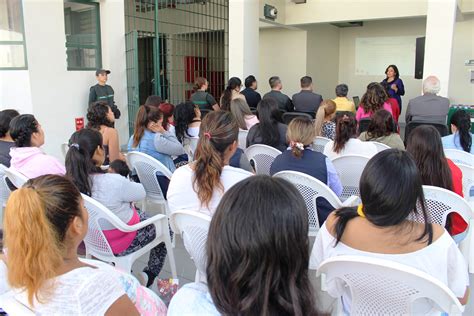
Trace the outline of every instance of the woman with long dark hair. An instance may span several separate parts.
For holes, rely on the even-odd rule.
[[[470,132],[471,128],[471,119],[469,113],[464,110],[457,110],[452,116],[450,121],[452,134],[442,138],[443,149],[456,149],[464,151],[469,153],[474,154],[474,146],[472,146],[472,140],[474,135]]]
[[[423,271],[448,286],[459,299],[462,305],[467,303],[469,279],[465,260],[449,234],[439,225],[429,223],[425,204],[421,178],[416,164],[407,152],[396,149],[388,149],[378,153],[367,164],[361,176],[359,188],[362,202],[358,207],[347,207],[339,209],[331,214],[319,231],[311,255],[310,268],[315,269],[326,259],[341,255],[352,255],[384,259],[404,264]],[[351,299],[349,289],[338,280],[327,284],[328,292],[337,297],[342,296],[346,314],[351,314]],[[418,223],[407,219],[414,214],[424,219],[424,223]],[[430,303],[426,303],[427,311],[419,310],[420,315],[428,312],[432,307]]]
[[[392,110],[391,105],[387,102],[388,96],[386,92],[384,87],[380,84],[375,82],[371,82],[367,87],[366,91],[362,97],[361,102],[357,110],[356,115],[356,120],[359,121],[365,118],[370,118],[377,110],[381,109],[385,109],[392,115]]]
[[[334,141],[331,141],[326,144],[323,153],[331,160],[340,156],[353,154],[371,157],[377,153],[377,148],[372,144],[368,142],[363,142],[357,139],[357,123],[353,114],[349,112],[344,113],[336,116],[336,135]]]
[[[287,125],[280,122],[280,112],[278,108],[278,103],[272,98],[267,98],[260,101],[257,107],[257,116],[260,122],[256,124],[249,130],[247,137],[247,147],[256,144],[262,144],[270,146],[282,151],[286,149],[288,144],[286,139]]]
[[[236,183],[252,175],[251,173],[238,168],[230,167],[230,160],[237,148],[238,132],[238,126],[230,112],[222,111],[217,111],[207,114],[203,120],[199,134],[199,138],[193,162],[177,169],[173,174],[168,191],[168,203],[171,211],[183,209],[198,211],[211,215],[213,214],[224,192]]]
[[[227,192],[221,201],[211,222],[207,239],[207,285],[203,283],[193,283],[185,285],[173,298],[169,306],[168,315],[200,314],[211,315],[286,315],[309,316],[317,314],[312,286],[309,280],[308,267],[309,252],[308,219],[306,207],[301,195],[292,184],[283,179],[260,175],[249,178],[238,183]]]
[[[200,109],[219,110],[220,108],[215,99],[211,94],[207,92],[208,86],[209,88],[209,83],[206,78],[200,77],[196,77],[193,88],[194,92],[190,97],[190,101]]]
[[[364,141],[373,141],[377,142],[382,143],[392,148],[397,148],[402,150],[406,149],[405,148],[404,144],[399,134],[394,132],[396,126],[393,118],[391,114],[387,111],[382,109],[374,113],[369,124],[367,131],[363,132],[359,136],[359,140]]]
[[[103,172],[100,167],[105,160],[101,133],[87,128],[74,132],[69,141],[69,149],[66,156],[66,165],[67,175],[73,180],[80,192],[91,197],[100,202],[112,211],[120,220],[129,225],[134,225],[148,218],[145,213],[139,214],[133,204],[133,202],[144,200],[146,194],[142,184],[133,182],[118,174]],[[101,227],[113,251],[117,256],[126,255],[136,251],[154,240],[156,234],[154,225],[150,225],[135,232],[123,232],[106,222],[102,222]],[[151,285],[160,272],[164,263],[167,251],[165,245],[162,243],[151,250],[148,264],[142,275],[147,286]]]
[[[12,119],[19,115],[18,111],[11,109],[8,109],[0,111],[0,163],[7,167],[10,167],[10,162],[11,158],[10,153],[10,148],[14,147],[15,143],[10,134],[10,123]]]
[[[462,182],[462,171],[449,159],[445,157],[439,132],[433,126],[427,125],[421,125],[413,130],[409,136],[406,149],[413,157],[421,175],[423,185],[428,185],[440,187],[454,192],[463,197]],[[467,227],[467,223],[463,220],[461,216],[452,212],[448,219],[446,228],[458,241],[462,240],[464,235],[459,235],[466,231]]]
[[[398,102],[400,114],[402,111],[402,103],[401,98],[405,93],[403,81],[399,77],[399,71],[397,65],[390,65],[385,69],[386,78],[381,82],[386,84],[389,88],[388,90],[389,96],[395,98]]]
[[[245,96],[239,93],[242,85],[242,83],[240,79],[236,77],[233,77],[229,79],[228,84],[222,95],[220,100],[220,104],[221,110],[230,111],[231,103],[231,101],[236,99],[240,99],[246,102]]]
[[[201,112],[198,106],[194,105],[191,101],[187,101],[177,105],[174,112],[174,117],[175,131],[177,139],[182,143],[186,137],[198,137],[201,123]]]

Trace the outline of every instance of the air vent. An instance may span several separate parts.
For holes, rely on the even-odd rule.
[[[340,28],[355,27],[362,27],[363,25],[363,21],[354,21],[350,22],[340,22],[332,23],[330,24],[336,26]]]

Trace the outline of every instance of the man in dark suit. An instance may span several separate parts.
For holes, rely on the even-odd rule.
[[[295,109],[295,111],[299,112],[303,112],[314,113],[318,110],[319,106],[322,101],[322,96],[313,92],[312,78],[308,76],[305,76],[300,79],[301,91],[298,93],[294,94],[292,98]]]
[[[244,84],[246,88],[240,92],[245,96],[248,105],[252,108],[256,108],[261,99],[261,98],[260,94],[256,91],[257,89],[257,81],[255,77],[253,75],[249,75],[245,80]]]
[[[421,121],[446,124],[446,121],[450,103],[448,99],[437,95],[440,89],[440,82],[438,78],[434,76],[428,76],[423,82],[423,95],[422,95],[410,100],[407,107],[405,120],[407,124],[411,121]]]
[[[286,95],[281,92],[282,88],[282,84],[280,78],[277,76],[272,76],[269,80],[269,84],[272,90],[264,95],[263,99],[268,98],[272,98],[276,100],[278,104],[280,110],[287,111],[293,111],[293,105],[291,99]]]

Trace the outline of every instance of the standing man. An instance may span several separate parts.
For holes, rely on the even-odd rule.
[[[318,110],[319,106],[322,101],[322,96],[313,92],[312,78],[309,76],[305,76],[300,79],[301,92],[294,94],[292,98],[295,109],[295,111],[302,112],[306,112],[311,113],[315,115],[316,111]]]
[[[241,92],[245,97],[248,105],[252,108],[256,108],[261,99],[260,93],[256,92],[257,88],[257,82],[256,78],[252,75],[251,75],[246,78],[244,83],[246,88],[242,91]]]
[[[278,104],[280,110],[289,111],[287,112],[293,111],[293,104],[290,98],[286,95],[281,92],[282,88],[282,84],[280,78],[277,76],[272,76],[269,80],[269,84],[272,90],[264,95],[263,99],[268,98],[272,98],[276,100]]]
[[[114,114],[115,119],[119,119],[121,114],[120,110],[119,110],[114,101],[114,91],[111,86],[106,84],[107,80],[108,80],[108,76],[111,72],[108,70],[100,69],[96,71],[96,78],[98,83],[90,88],[89,99],[89,105],[94,102],[99,101],[106,101]]]

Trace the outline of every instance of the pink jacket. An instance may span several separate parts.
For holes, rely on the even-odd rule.
[[[359,121],[362,119],[366,118],[370,118],[372,115],[372,113],[371,112],[367,113],[365,113],[362,105],[359,105],[359,106],[356,113],[356,120]],[[393,116],[391,104],[387,102],[386,101],[383,105],[383,109],[384,109],[391,113]]]
[[[35,178],[42,175],[53,174],[64,175],[66,172],[64,165],[59,162],[55,157],[47,155],[41,151],[41,149],[37,147],[22,147],[18,148],[14,147],[10,149],[11,163],[11,168],[16,170],[24,175],[28,178]]]

